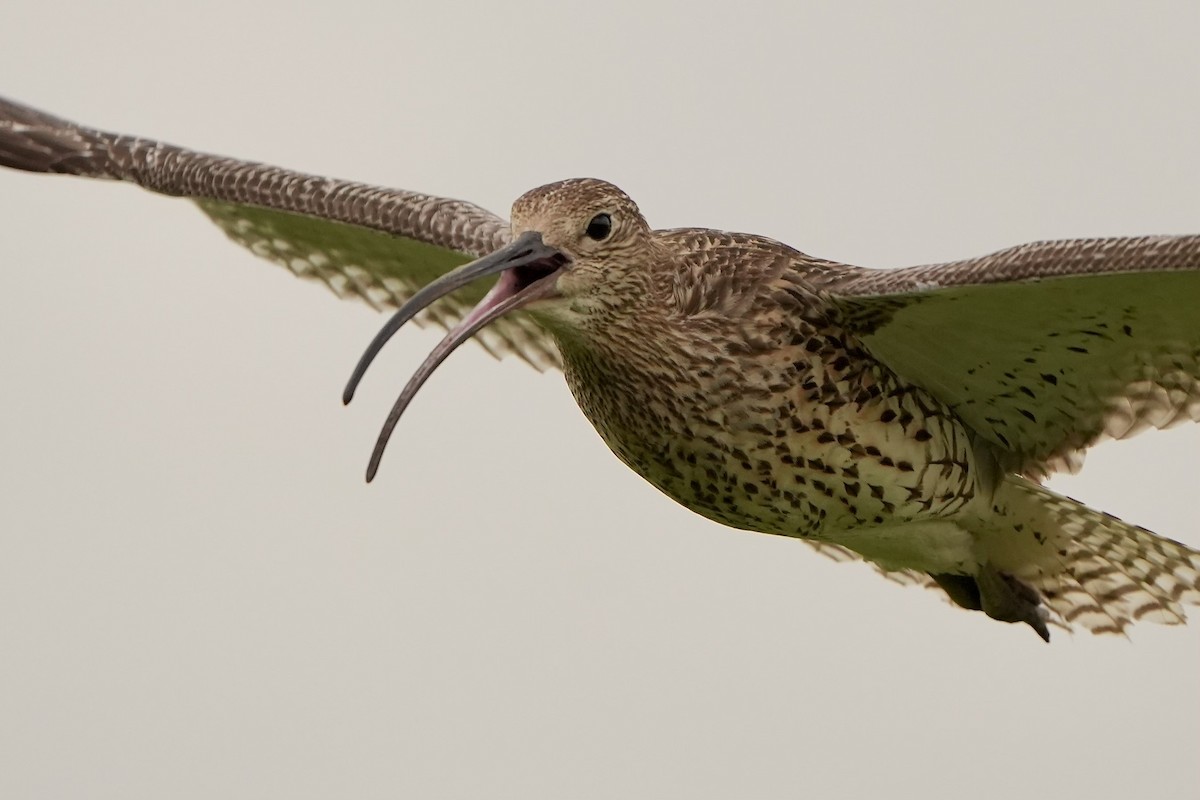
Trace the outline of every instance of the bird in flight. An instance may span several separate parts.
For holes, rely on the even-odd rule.
[[[1184,623],[1186,604],[1200,604],[1200,552],[1052,492],[1039,481],[1054,470],[1077,470],[1087,447],[1200,416],[1200,234],[1036,242],[960,262],[888,270],[866,269],[813,257],[763,236],[698,228],[653,230],[625,192],[599,179],[571,179],[532,189],[514,202],[510,222],[467,202],[315,176],[87,128],[0,98],[0,165],[22,170],[128,181],[155,192],[192,199],[234,242],[344,296],[397,311],[367,348],[343,393],[348,403],[379,348],[410,319],[449,330],[398,397],[369,461],[368,480],[374,477],[391,431],[424,381],[457,346],[472,337],[495,355],[514,354],[539,369],[561,368],[582,410],[617,457],[672,499],[710,519],[732,527],[794,537],[839,560],[864,558],[893,580],[940,589],[955,604],[1006,622],[1026,623],[1048,642],[1050,626],[1122,634],[1133,621]]]

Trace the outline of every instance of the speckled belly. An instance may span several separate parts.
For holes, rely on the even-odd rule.
[[[837,541],[839,531],[867,526],[890,526],[915,520],[951,517],[973,502],[980,491],[980,478],[967,429],[949,410],[920,390],[890,380],[854,386],[836,382],[808,382],[783,388],[765,383],[761,390],[719,393],[687,392],[647,392],[636,406],[624,403],[593,382],[584,385],[567,375],[582,408],[609,446],[624,462],[673,499],[708,518],[735,527],[765,532]]]

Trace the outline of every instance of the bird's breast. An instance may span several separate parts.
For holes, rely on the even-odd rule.
[[[731,356],[711,348],[673,357],[590,352],[564,352],[568,382],[582,410],[615,454],[652,484],[683,505],[711,519],[738,528],[805,537],[832,538],[838,530],[953,515],[975,501],[981,490],[968,430],[948,408],[918,388],[908,386],[853,348],[817,348],[794,336],[781,348]]]

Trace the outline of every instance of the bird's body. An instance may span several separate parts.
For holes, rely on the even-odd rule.
[[[888,372],[822,313],[816,296],[802,297],[800,285],[780,286],[803,274],[802,262],[786,265],[787,274],[745,283],[729,301],[745,305],[746,314],[728,315],[718,306],[693,317],[673,302],[672,295],[659,295],[644,314],[596,333],[585,343],[559,338],[568,383],[580,406],[609,446],[624,462],[674,499],[707,517],[735,527],[838,542],[838,534],[869,526],[942,518],[962,510],[980,489],[967,430],[940,402]]]
[[[981,490],[968,430],[934,397],[905,383],[876,361],[841,328],[813,288],[822,282],[806,256],[763,238],[696,231],[669,231],[654,235],[665,253],[706,254],[701,264],[672,264],[669,255],[655,263],[670,266],[666,277],[623,302],[625,313],[586,332],[545,320],[558,342],[569,386],[585,414],[618,457],[670,497],[706,517],[734,527],[843,544],[842,538],[861,540],[861,531],[949,518],[971,504]],[[771,253],[763,269],[724,274],[702,263],[743,264],[753,252]],[[927,563],[940,556],[915,554],[899,566],[948,571],[952,565]],[[703,251],[687,244],[700,236],[709,244]]]
[[[194,197],[232,239],[338,291],[401,309],[364,355],[345,395],[347,402],[375,353],[403,323],[417,316],[453,329],[412,379],[389,418],[368,471],[372,477],[392,427],[429,374],[460,342],[478,333],[490,350],[514,350],[537,366],[561,365],[579,406],[615,454],[655,486],[691,510],[732,527],[797,537],[832,553],[854,552],[892,574],[943,588],[956,603],[1006,621],[1026,622],[1047,638],[1046,622],[1119,633],[1133,620],[1183,622],[1183,603],[1200,602],[1200,553],[1045,490],[1036,480],[1053,469],[1078,466],[1081,452],[1095,442],[1200,416],[1200,236],[1175,236],[1037,243],[963,262],[890,271],[869,270],[817,259],[768,238],[703,229],[653,231],[629,196],[602,180],[574,179],[534,189],[515,202],[510,224],[468,203],[308,176],[91,130],[0,100],[0,164],[28,170],[130,180],[162,193]],[[475,306],[449,293],[495,273],[501,278]]]

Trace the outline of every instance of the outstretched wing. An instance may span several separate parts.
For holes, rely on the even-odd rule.
[[[1124,438],[1149,427],[1163,428],[1184,420],[1200,420],[1200,235],[1037,242],[972,260],[895,270],[856,272],[829,289],[849,329],[858,335],[874,356],[903,378],[935,394],[1006,456],[1004,467],[1034,475],[1079,467],[1084,449],[1104,438]]]
[[[424,284],[458,265],[505,245],[510,235],[505,220],[468,202],[314,176],[266,165],[195,152],[159,142],[89,129],[0,97],[0,165],[28,171],[128,181],[158,193],[192,199],[234,241],[304,277],[324,283],[341,297],[358,297],[376,308],[399,306]],[[539,369],[560,366],[558,353],[548,335],[525,315],[513,314],[484,329],[476,338],[493,353],[513,352]],[[417,321],[452,327],[491,287],[473,284],[432,306]]]

